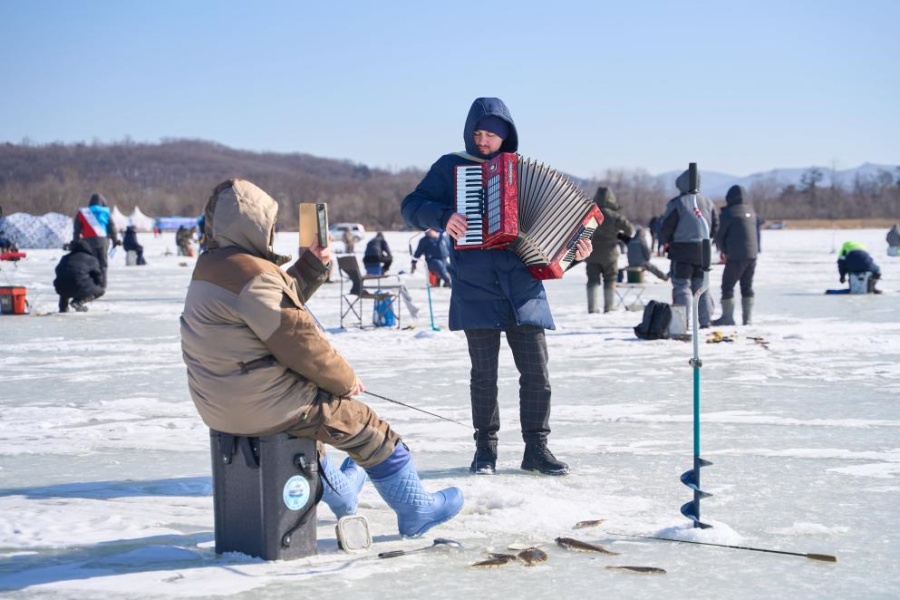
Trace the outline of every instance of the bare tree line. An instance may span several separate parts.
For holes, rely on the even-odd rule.
[[[250,179],[280,201],[279,228],[296,230],[298,202],[328,202],[331,221],[362,222],[368,229],[400,230],[405,228],[399,209],[403,197],[415,188],[423,173],[415,168],[393,173],[346,161],[319,158],[303,154],[260,153],[236,150],[215,143],[193,140],[165,140],[159,144],[138,144],[127,141],[111,144],[0,145],[0,205],[6,215],[14,212],[74,214],[95,193],[102,193],[111,205],[128,215],[136,206],[149,216],[199,216],[213,187],[222,180],[235,177]],[[794,219],[897,218],[900,207],[900,167],[895,172],[883,171],[873,176],[857,176],[853,182],[838,181],[833,172],[829,186],[821,185],[826,175],[819,169],[809,169],[798,186],[782,187],[773,181],[760,180],[746,191],[759,216],[767,220]],[[601,178],[575,181],[592,197],[599,185],[611,188],[631,221],[644,224],[661,212],[676,190],[668,190],[659,180],[643,170],[608,170]]]
[[[783,186],[773,179],[760,179],[746,189],[749,201],[760,218],[767,220],[825,220],[882,218],[896,220],[900,215],[900,166],[892,172],[884,169],[873,175],[858,175],[850,182],[841,181],[836,172],[832,171],[829,185],[821,186],[826,174],[821,169],[811,168],[802,175],[800,185]],[[651,217],[662,213],[668,200],[676,195],[676,190],[666,189],[660,181],[643,171],[608,170],[601,179],[580,182],[584,189],[594,193],[599,185],[613,190],[626,216],[635,223],[648,223]],[[711,198],[721,207],[725,204],[724,198]]]

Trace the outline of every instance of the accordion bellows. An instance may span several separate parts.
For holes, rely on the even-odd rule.
[[[457,211],[467,217],[469,232],[455,244],[458,250],[477,248],[507,249],[515,253],[538,279],[560,278],[575,258],[575,243],[580,239],[590,238],[603,219],[602,213],[593,201],[564,175],[544,164],[510,153],[504,153],[481,165],[462,165],[457,167]]]

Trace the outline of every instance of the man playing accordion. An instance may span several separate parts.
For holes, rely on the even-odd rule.
[[[514,252],[497,249],[452,249],[450,253],[450,272],[453,282],[450,305],[449,326],[451,330],[463,330],[466,335],[471,362],[470,392],[476,451],[469,471],[478,474],[493,474],[496,468],[498,433],[500,427],[497,382],[501,332],[505,332],[520,378],[520,418],[525,448],[521,468],[550,475],[568,474],[568,465],[554,457],[548,447],[551,390],[548,369],[548,354],[544,329],[555,329],[544,286]],[[515,153],[518,149],[518,132],[508,109],[500,98],[478,98],[472,103],[464,127],[465,152],[451,153],[439,158],[413,192],[403,199],[401,210],[407,225],[423,229],[444,229],[455,240],[459,240],[469,227],[465,216],[456,210],[455,171],[457,166],[483,163],[503,152]],[[590,240],[577,241],[575,259],[581,260],[591,253]]]

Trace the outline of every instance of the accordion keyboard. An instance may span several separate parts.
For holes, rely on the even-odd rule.
[[[481,244],[483,240],[483,201],[482,168],[480,164],[470,166],[461,166],[456,168],[457,212],[465,216],[467,223],[467,232],[456,241],[456,247]]]

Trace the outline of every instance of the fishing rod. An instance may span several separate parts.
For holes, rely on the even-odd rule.
[[[425,410],[375,393],[368,391],[362,392],[373,397],[415,410],[446,421],[457,424],[468,429],[472,429],[472,427],[461,422]],[[307,310],[322,332],[326,331],[317,318],[307,306]]]
[[[378,394],[365,390],[363,393],[371,396],[377,398],[424,413],[449,422],[457,424],[468,429],[472,429],[472,427],[459,421],[448,418],[402,402]]]
[[[760,548],[747,546],[720,544],[715,543],[684,540],[657,536],[650,536],[629,534],[617,532],[607,532],[612,536],[641,539],[667,541],[677,543],[681,543],[724,548],[794,556],[804,557],[808,559],[826,562],[837,562],[837,557],[833,555],[814,553],[804,553]]]

